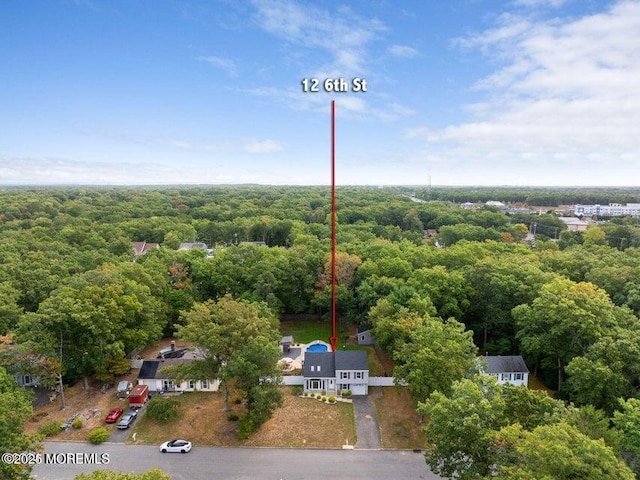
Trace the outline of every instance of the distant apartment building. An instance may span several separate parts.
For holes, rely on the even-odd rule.
[[[574,215],[579,216],[581,215],[588,216],[596,215],[601,216],[640,216],[640,203],[628,203],[625,205],[618,203],[610,203],[607,205],[585,205],[577,204],[573,206],[572,211]]]

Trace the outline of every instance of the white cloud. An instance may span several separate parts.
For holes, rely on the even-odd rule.
[[[411,58],[416,56],[419,54],[418,50],[408,46],[402,45],[392,45],[386,50],[389,54],[396,57],[407,58]]]
[[[226,72],[230,76],[237,76],[237,69],[234,61],[230,59],[222,57],[216,56],[202,56],[197,59],[203,61],[204,61]]]
[[[366,74],[367,62],[366,48],[385,28],[381,21],[374,19],[366,19],[354,14],[349,8],[342,8],[333,16],[328,11],[310,4],[301,4],[287,0],[254,0],[253,3],[257,9],[256,21],[266,31],[282,38],[295,47],[320,49],[329,54],[333,60],[324,69],[342,76]]]
[[[282,151],[284,147],[279,143],[273,140],[268,139],[261,141],[253,141],[248,143],[244,146],[244,150],[248,153],[253,154],[267,154]]]
[[[640,2],[624,1],[616,4],[605,12],[576,19],[534,21],[515,16],[503,16],[496,27],[458,42],[462,47],[479,49],[498,65],[494,72],[476,83],[475,88],[487,95],[484,100],[468,107],[475,118],[471,121],[438,129],[423,126],[406,132],[409,137],[422,138],[445,155],[490,164],[492,159],[505,162],[528,158],[546,159],[575,170],[612,165],[619,167],[630,158],[640,158],[640,25]]]

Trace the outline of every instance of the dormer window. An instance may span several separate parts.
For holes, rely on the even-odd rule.
[[[315,367],[313,365],[309,368],[311,368],[311,372],[315,372]]]
[[[317,370],[319,373],[321,371],[321,367],[322,366],[318,365]]]

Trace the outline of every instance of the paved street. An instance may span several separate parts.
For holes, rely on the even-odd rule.
[[[34,470],[34,477],[39,480],[71,480],[79,473],[102,469],[143,472],[157,466],[171,475],[171,480],[238,480],[261,479],[288,480],[315,480],[338,479],[387,480],[393,478],[435,480],[441,479],[429,471],[421,454],[407,451],[331,450],[228,448],[196,447],[188,454],[161,454],[156,446],[125,445],[108,443],[96,446],[86,443],[60,442],[45,442],[45,451],[49,453],[94,453],[98,459],[103,454],[108,454],[109,462],[102,465],[90,464],[38,465]]]

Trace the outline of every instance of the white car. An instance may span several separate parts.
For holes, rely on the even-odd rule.
[[[164,443],[160,446],[160,451],[163,453],[171,452],[178,453],[186,453],[190,451],[192,447],[192,443],[188,441],[180,439],[173,439],[175,440],[168,441]]]

